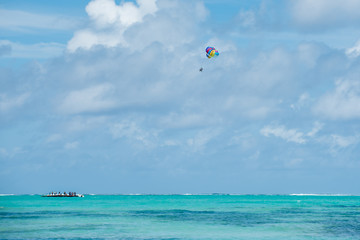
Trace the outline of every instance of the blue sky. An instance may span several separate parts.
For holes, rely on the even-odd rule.
[[[51,191],[74,191],[86,193],[211,193],[215,192],[246,194],[328,193],[359,194],[360,145],[360,2],[351,0],[331,0],[254,1],[216,0],[201,1],[153,0],[121,1],[105,0],[49,1],[1,0],[0,8],[0,193],[43,193]],[[221,55],[215,59],[206,59],[205,51],[206,46],[215,46]],[[204,72],[198,71],[202,65]]]

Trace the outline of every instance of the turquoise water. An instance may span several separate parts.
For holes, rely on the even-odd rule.
[[[38,195],[16,195],[14,196],[0,196],[0,239],[9,239],[124,239],[128,240],[157,239],[170,239],[174,240],[187,239],[312,239],[360,239],[360,197],[356,196],[274,196],[252,195],[143,195],[87,195],[83,198],[43,198]]]

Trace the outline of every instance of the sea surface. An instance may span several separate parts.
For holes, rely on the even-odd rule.
[[[83,198],[46,198],[39,195],[2,195],[0,199],[0,239],[104,239],[149,240],[161,239],[176,240],[187,239],[191,240],[232,239],[277,239],[314,239],[319,240],[324,239],[360,239],[360,196],[319,196],[297,195],[87,195]]]

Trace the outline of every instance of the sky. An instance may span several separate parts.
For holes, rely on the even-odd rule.
[[[360,194],[360,28],[360,2],[356,0],[220,0],[70,0],[54,1],[0,0],[0,193],[28,194],[55,191],[71,191],[101,194],[204,194],[208,193],[265,194],[316,193],[323,194]],[[206,46],[216,47],[220,55],[214,59],[207,59],[205,51]]]

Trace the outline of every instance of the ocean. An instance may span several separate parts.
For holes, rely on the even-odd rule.
[[[251,239],[273,240],[310,239],[323,240],[334,239],[360,239],[360,196],[325,196],[293,195],[87,195],[83,198],[45,198],[38,195],[1,195],[0,200],[0,239],[103,239],[150,240],[163,239],[172,240]]]

